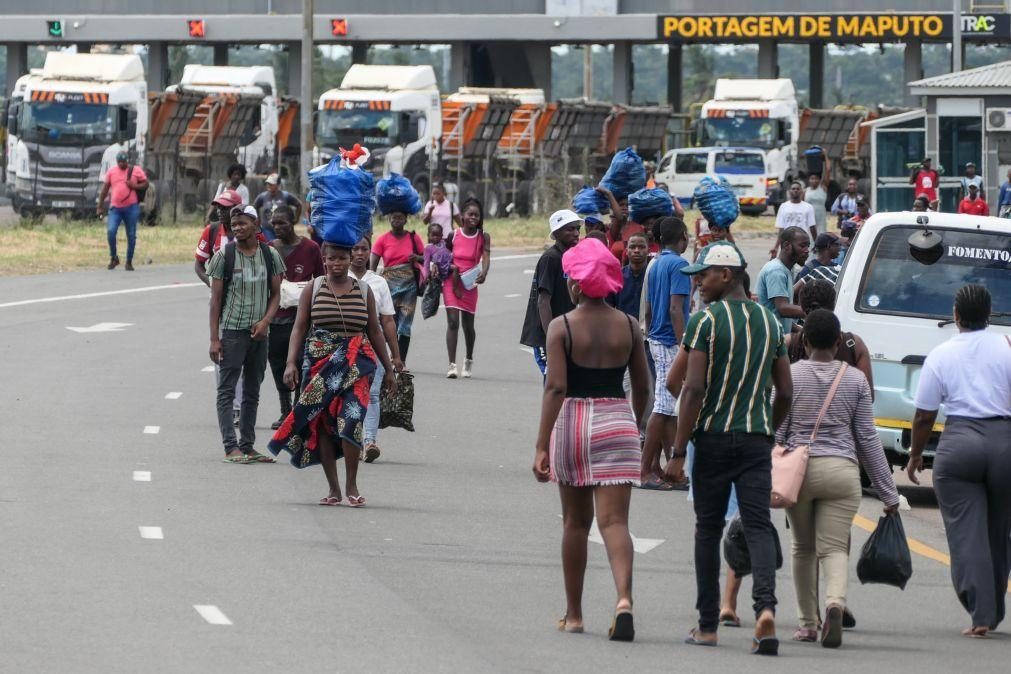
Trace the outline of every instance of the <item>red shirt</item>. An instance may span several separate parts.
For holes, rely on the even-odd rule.
[[[318,244],[306,237],[302,237],[301,241],[285,254],[284,250],[285,246],[278,238],[269,243],[276,248],[284,261],[286,269],[284,276],[285,280],[293,282],[304,282],[325,274],[322,258],[321,250]],[[292,318],[297,314],[297,306],[287,308],[279,308],[275,316],[275,320],[279,318],[283,319]]]
[[[927,197],[931,202],[938,198],[937,193],[937,188],[939,181],[939,175],[937,171],[931,170],[920,169],[916,175],[915,183],[914,198],[923,195]]]
[[[110,188],[110,205],[114,208],[123,208],[138,203],[137,193],[127,185],[127,176],[129,175],[131,180],[136,183],[146,182],[147,178],[141,166],[128,166],[125,170],[120,168],[118,164],[111,167],[106,173],[105,182]]]
[[[960,202],[958,209],[958,213],[963,214],[967,214],[981,216],[989,216],[989,207],[982,198],[971,199],[967,197]]]
[[[218,224],[218,235],[217,240],[212,243],[210,241],[211,224],[207,224],[204,229],[198,242],[194,255],[196,261],[206,263],[216,251],[233,240],[231,232],[222,225]],[[261,232],[256,235],[257,241],[266,242],[265,236]]]
[[[373,245],[372,253],[382,259],[383,265],[387,268],[408,263],[410,256],[414,254],[423,255],[424,245],[419,235],[409,232],[404,236],[400,238],[395,237],[391,232],[386,232],[378,237]]]

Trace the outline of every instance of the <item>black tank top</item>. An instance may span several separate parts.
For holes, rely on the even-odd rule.
[[[567,375],[567,386],[566,397],[575,398],[624,398],[623,379],[628,364],[612,368],[589,368],[580,366],[574,362],[571,354],[572,342],[572,336],[567,316],[563,315],[563,319],[568,336],[566,347]],[[628,320],[634,348],[634,331],[630,317],[626,316]],[[632,352],[630,348],[628,362],[630,362]]]

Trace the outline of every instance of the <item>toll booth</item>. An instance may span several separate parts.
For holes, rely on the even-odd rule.
[[[862,128],[870,130],[870,194],[872,212],[910,210],[914,197],[914,188],[909,183],[909,178],[914,168],[919,165],[926,154],[926,109],[915,110],[879,118],[861,124]]]

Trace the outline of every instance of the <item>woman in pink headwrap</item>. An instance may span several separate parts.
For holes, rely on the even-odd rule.
[[[633,548],[627,525],[631,487],[639,484],[641,452],[637,422],[642,419],[649,392],[649,379],[642,336],[638,324],[624,313],[605,304],[604,298],[622,288],[621,264],[600,240],[587,238],[563,254],[562,265],[575,309],[554,319],[549,325],[546,342],[548,367],[533,471],[538,481],[559,483],[564,522],[562,557],[567,603],[566,615],[557,622],[559,631],[583,632],[581,598],[587,558],[587,541],[596,506],[597,523],[606,548],[619,597],[609,636],[612,641],[631,641],[634,636],[631,595]],[[632,408],[627,402],[622,385],[625,369],[631,370]]]

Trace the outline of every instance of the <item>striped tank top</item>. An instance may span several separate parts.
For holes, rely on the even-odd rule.
[[[358,336],[364,333],[368,323],[368,309],[357,280],[351,278],[352,284],[351,288],[339,297],[335,297],[327,282],[323,282],[311,308],[311,316],[313,324],[317,327],[332,331],[345,338]]]

